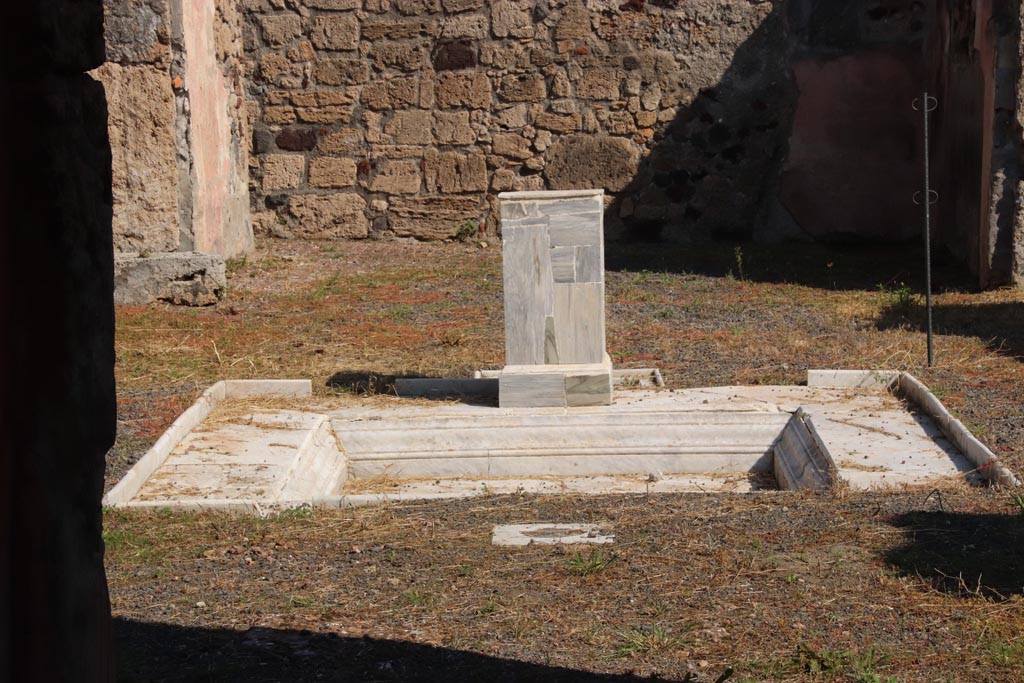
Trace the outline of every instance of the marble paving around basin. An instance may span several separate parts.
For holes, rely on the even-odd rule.
[[[616,405],[579,408],[498,408],[455,403],[379,399],[362,406],[331,407],[331,400],[303,404],[302,410],[247,408],[244,399],[230,409],[231,420],[204,420],[176,446],[126,504],[149,506],[266,506],[308,503],[337,505],[431,498],[452,498],[500,493],[652,493],[690,491],[753,491],[763,488],[766,474],[770,480],[772,445],[797,408],[804,412],[834,461],[839,478],[857,489],[931,484],[962,478],[972,467],[931,421],[882,389],[798,387],[722,387],[701,389],[619,391]]]

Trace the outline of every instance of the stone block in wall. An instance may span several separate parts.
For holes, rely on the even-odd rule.
[[[530,140],[518,134],[495,134],[493,137],[492,147],[494,154],[517,160],[524,160],[533,156]]]
[[[293,151],[306,151],[314,149],[317,145],[318,139],[318,135],[316,130],[311,128],[287,128],[278,132],[274,139],[276,146],[282,150]]]
[[[363,105],[370,109],[381,111],[423,106],[429,106],[430,95],[421,79],[417,77],[406,77],[380,82],[374,82],[367,85],[363,88],[361,98]]]
[[[360,25],[358,19],[354,13],[345,13],[343,14],[322,14],[314,18],[310,38],[315,48],[334,50],[358,50],[360,37]]]
[[[261,163],[262,169],[262,182],[261,186],[264,193],[297,188],[302,184],[305,173],[305,156],[298,154],[270,154],[264,156]]]
[[[258,72],[261,79],[266,82],[284,88],[299,88],[303,86],[305,80],[304,69],[301,64],[296,64],[279,54],[271,52],[261,56],[258,65]]]
[[[166,66],[170,64],[170,25],[167,0],[104,0],[105,15],[103,26],[107,61],[123,65],[136,64],[160,64]]]
[[[313,64],[313,79],[318,83],[326,85],[356,85],[366,83],[369,78],[369,67],[365,60],[350,58],[334,58],[318,60]]]
[[[325,153],[353,153],[363,145],[363,135],[357,128],[347,127],[336,132],[323,136],[319,141],[317,145],[318,150]]]
[[[466,106],[477,108],[489,107],[491,103],[491,82],[485,73],[473,72],[444,72],[438,75],[435,90],[435,95],[438,105],[442,108],[454,108]]]
[[[293,91],[288,93],[288,100],[294,105],[301,107],[317,107],[343,105],[353,105],[357,98],[354,93],[347,90],[316,89],[314,90]]]
[[[262,38],[269,46],[280,46],[289,44],[300,37],[303,32],[302,20],[298,15],[289,13],[261,16],[259,20]]]
[[[586,8],[579,4],[575,4],[564,7],[555,27],[555,39],[559,41],[585,39],[591,36],[592,30],[591,14]]]
[[[504,128],[515,129],[521,128],[529,124],[534,120],[536,115],[534,110],[540,108],[540,105],[518,104],[500,110],[495,115],[495,122]]]
[[[349,105],[327,105],[323,106],[317,106],[297,107],[294,109],[296,121],[307,123],[336,124],[337,123],[347,124],[351,121],[353,106]]]
[[[385,134],[392,136],[398,145],[427,145],[433,143],[432,125],[433,121],[432,113],[428,110],[408,110],[396,112],[384,128]]]
[[[408,160],[383,159],[377,162],[366,185],[369,192],[378,192],[391,195],[406,194],[415,194],[420,191],[422,178],[419,162]]]
[[[530,63],[529,55],[530,53],[526,46],[510,42],[506,40],[498,40],[482,44],[480,52],[480,63],[495,69],[509,70],[514,69],[528,69],[532,71],[536,70]]]
[[[599,136],[574,135],[557,140],[547,152],[548,163],[545,172],[551,188],[555,190],[566,190],[598,187],[614,193],[625,189],[636,175],[640,158],[640,149],[632,142],[623,138]]]
[[[169,75],[162,69],[146,65],[129,67],[107,62],[93,73],[104,83],[108,102],[108,129],[113,156],[114,242],[116,251],[173,251],[178,248],[180,235],[178,211],[178,175],[174,136],[175,114],[174,96]]]
[[[365,110],[362,116],[363,132],[366,141],[372,144],[389,142],[383,132],[383,114],[373,111]]]
[[[347,157],[316,157],[310,161],[309,176],[309,183],[313,186],[323,188],[340,188],[353,186],[356,181],[357,172],[355,160]]]
[[[424,147],[415,145],[371,145],[369,155],[371,161],[391,159],[410,159],[421,160],[424,154]]]
[[[510,37],[515,38],[521,38],[534,37],[534,24],[532,14],[534,4],[533,0],[498,0],[492,4],[491,10],[492,32],[498,38]]]
[[[362,0],[303,0],[303,4],[308,8],[315,9],[339,11],[350,10],[357,10],[362,8]]]
[[[561,114],[579,113],[580,105],[576,100],[565,98],[563,99],[552,99],[548,104],[548,108],[552,113]]]
[[[268,210],[252,213],[252,220],[254,234],[267,236],[274,235],[280,223],[280,217],[276,211]]]
[[[491,186],[492,191],[500,193],[511,191],[515,188],[515,179],[517,175],[515,172],[509,169],[499,169],[493,174]]]
[[[421,195],[414,197],[396,197],[391,200],[389,206],[389,223],[396,236],[430,240],[451,239],[469,222],[475,225],[479,223],[482,213],[479,196]]]
[[[634,116],[627,111],[613,111],[608,113],[603,122],[606,130],[613,135],[629,135],[636,132]]]
[[[635,118],[637,126],[641,128],[648,128],[653,126],[657,123],[658,117],[657,112],[641,111],[636,114]]]
[[[490,29],[488,17],[483,14],[460,14],[445,18],[441,27],[441,38],[465,38],[479,40],[487,37]]]
[[[571,96],[571,84],[564,70],[560,69],[552,76],[551,89],[551,97],[562,98]]]
[[[162,301],[178,305],[201,306],[214,304],[223,297],[226,287],[226,274],[224,260],[218,256],[191,252],[151,254],[143,258],[137,254],[120,254],[114,260],[114,302],[118,305],[142,305]]]
[[[414,16],[436,13],[441,10],[441,5],[440,0],[391,0],[393,8],[403,15]]]
[[[293,195],[289,201],[288,213],[296,220],[292,230],[296,236],[314,239],[348,238],[355,239],[367,237],[369,230],[369,222],[365,214],[366,202],[356,193],[338,193],[325,195]]]
[[[545,80],[543,76],[532,74],[517,74],[503,77],[498,87],[498,94],[501,99],[512,102],[527,102],[543,100],[547,95],[547,89]]]
[[[534,124],[537,128],[564,134],[579,131],[582,125],[582,120],[580,114],[576,113],[564,114],[559,114],[551,112],[545,112],[538,115]]]
[[[455,193],[484,192],[487,188],[487,172],[486,157],[482,154],[465,154],[461,152],[441,152],[429,148],[424,158],[424,166],[427,191],[434,193],[439,192],[448,194]]]
[[[385,70],[391,68],[401,71],[415,71],[421,69],[426,62],[428,51],[428,45],[424,43],[392,42],[376,42],[371,47],[370,56],[378,70]]]
[[[295,123],[297,119],[295,108],[290,106],[268,106],[263,109],[261,121],[269,125],[285,125]]]
[[[549,130],[539,129],[534,137],[533,146],[535,150],[542,152],[549,148],[554,138],[553,134]]]
[[[311,42],[307,40],[300,40],[293,46],[288,49],[285,54],[290,61],[295,62],[311,62],[315,57],[315,50]]]
[[[577,96],[585,99],[608,100],[614,100],[619,99],[622,85],[624,81],[624,75],[621,71],[610,69],[589,69],[584,71],[576,87]]]
[[[442,112],[438,111],[433,113],[433,130],[436,141],[440,144],[465,145],[474,143],[477,138],[476,132],[470,124],[470,114],[466,111]]]
[[[455,13],[478,9],[484,6],[486,0],[442,0],[444,9],[450,12]]]
[[[440,31],[438,22],[434,20],[412,19],[394,19],[389,17],[380,19],[374,18],[365,20],[362,25],[362,38],[368,41],[409,39],[421,36],[436,37]]]

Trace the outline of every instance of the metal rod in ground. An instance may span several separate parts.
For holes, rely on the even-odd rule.
[[[923,114],[924,136],[924,188],[922,200],[924,208],[924,232],[926,271],[925,286],[927,321],[927,363],[929,368],[933,366],[934,360],[933,333],[933,316],[930,225],[931,221],[930,209],[932,202],[932,192],[930,186],[930,147],[929,114],[935,108],[930,105],[929,93],[924,91],[921,108]]]

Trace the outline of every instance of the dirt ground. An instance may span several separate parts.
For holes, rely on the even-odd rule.
[[[106,511],[107,564],[124,681],[432,680],[773,681],[1024,681],[1024,503],[1009,492],[958,488],[806,497],[779,493],[578,498],[517,496],[353,510],[297,511],[262,519],[201,514]],[[914,249],[727,248],[608,247],[608,344],[617,367],[660,367],[671,387],[802,382],[808,368],[897,368],[919,375],[964,422],[1018,473],[1024,471],[1024,294],[1007,290],[975,293],[958,270],[940,262],[936,272],[936,365],[926,369],[919,259]],[[273,241],[230,267],[228,299],[212,308],[185,309],[162,305],[118,309],[119,435],[108,459],[107,487],[112,486],[202,389],[220,378],[310,377],[318,394],[384,392],[393,376],[460,376],[503,365],[500,249],[469,244],[417,245],[394,242],[321,243]],[[497,549],[489,544],[492,524],[550,520],[599,522],[617,535],[611,547]]]

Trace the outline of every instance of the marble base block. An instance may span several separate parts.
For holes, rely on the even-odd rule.
[[[610,405],[612,401],[612,367],[610,358],[606,354],[604,362],[590,364],[536,365],[512,365],[504,367],[499,378],[499,405],[504,408],[523,407],[574,407]]]

